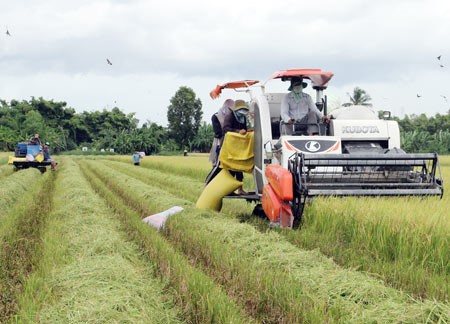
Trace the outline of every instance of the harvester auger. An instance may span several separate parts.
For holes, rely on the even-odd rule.
[[[309,124],[294,123],[288,135],[282,131],[282,122],[280,114],[282,100],[286,93],[266,92],[266,82],[276,79],[288,81],[297,76],[310,81],[312,87],[316,92],[315,102],[318,109],[327,116],[327,100],[323,93],[334,73],[315,69],[290,69],[274,73],[264,84],[235,82],[216,87],[214,94],[218,96],[223,88],[241,88],[250,95],[250,121],[254,130],[254,165],[253,174],[255,185],[255,191],[243,196],[230,195],[225,198],[239,198],[257,202],[257,208],[262,208],[272,225],[291,228],[301,223],[306,200],[319,196],[443,196],[443,184],[437,153],[407,154],[400,147],[400,134],[398,124],[395,120],[390,120],[390,113],[386,112],[386,119],[379,119],[377,113],[366,106],[347,106],[332,110],[333,119]],[[313,127],[316,132],[305,132],[306,127]],[[260,95],[253,94],[258,86],[261,90]]]

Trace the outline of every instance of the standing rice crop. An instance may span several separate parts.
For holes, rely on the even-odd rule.
[[[444,180],[444,195],[442,199],[435,197],[424,197],[332,198],[316,199],[307,206],[302,227],[299,231],[285,232],[286,237],[293,243],[306,248],[319,248],[328,255],[333,257],[340,263],[379,275],[390,284],[413,294],[419,298],[434,298],[444,301],[448,301],[450,294],[450,214],[447,209],[450,204],[450,182],[444,179],[450,178],[450,159],[445,156],[441,164]]]

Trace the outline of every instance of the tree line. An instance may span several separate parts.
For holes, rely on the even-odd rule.
[[[171,99],[167,111],[168,126],[164,127],[148,120],[139,127],[139,122],[134,113],[126,114],[117,107],[107,110],[95,111],[78,113],[65,102],[57,102],[39,97],[21,101],[13,100],[9,102],[0,99],[0,150],[7,151],[14,150],[18,142],[28,140],[33,134],[39,133],[42,140],[50,142],[53,151],[68,151],[80,149],[85,146],[91,150],[112,149],[119,154],[128,154],[136,149],[147,154],[155,154],[165,151],[174,152],[186,149],[190,151],[208,152],[213,139],[213,129],[210,123],[202,122],[203,115],[201,102],[192,89],[187,87],[180,87]],[[407,115],[403,118],[393,117],[400,125],[402,148],[408,153],[436,151],[441,154],[450,154],[450,111],[443,115],[439,114],[429,118],[425,114],[417,115]],[[359,98],[366,103],[371,97],[360,91]]]
[[[400,129],[401,143],[402,148],[407,152],[412,153],[436,152],[440,154],[450,154],[450,109],[445,115],[437,114],[433,117],[428,117],[424,114],[417,115],[413,114],[409,116],[407,115],[402,119],[395,117],[390,119],[397,121]],[[370,102],[372,98],[366,91],[358,87],[355,87],[352,94],[348,93],[350,102],[342,105],[345,106],[354,105],[373,106]],[[383,115],[383,111],[379,111],[378,113],[380,120]]]
[[[89,150],[114,149],[115,153],[128,154],[136,149],[147,154],[154,154],[164,151],[176,151],[185,149],[203,151],[208,150],[213,137],[213,130],[211,125],[202,122],[202,105],[192,89],[185,87],[180,87],[171,100],[167,110],[169,123],[167,128],[150,121],[145,122],[139,127],[139,120],[135,117],[135,113],[126,114],[117,107],[107,110],[95,111],[78,113],[65,102],[57,102],[39,97],[21,101],[13,100],[9,102],[0,99],[0,150],[11,151],[15,149],[18,142],[26,141],[37,132],[43,141],[50,142],[53,151],[68,151],[80,149],[87,146]]]
[[[437,114],[433,117],[427,117],[425,114],[406,116],[402,119],[396,117],[392,118],[399,123],[402,148],[407,152],[413,153],[424,152],[436,152],[440,154],[450,154],[450,109],[445,115]]]

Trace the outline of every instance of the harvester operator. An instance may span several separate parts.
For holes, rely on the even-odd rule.
[[[288,89],[289,93],[283,98],[281,105],[281,134],[288,135],[293,135],[293,128],[292,126],[295,122],[300,123],[305,125],[305,129],[309,136],[319,132],[316,125],[306,125],[309,124],[315,124],[324,117],[314,103],[310,95],[302,91],[308,84],[300,77],[293,77],[290,81],[290,86]]]

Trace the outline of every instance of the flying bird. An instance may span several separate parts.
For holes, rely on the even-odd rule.
[[[112,65],[111,61],[107,58],[106,60],[109,65]]]
[[[444,95],[439,95],[443,98],[445,98],[443,99],[447,102],[448,101],[446,96]]]
[[[444,68],[444,65],[440,64],[439,66],[442,68]]]
[[[416,95],[418,99],[419,98],[422,96],[418,94]]]
[[[6,29],[6,34],[7,36],[11,36],[11,35],[8,29]]]
[[[443,55],[440,55],[436,57],[438,58],[436,59],[440,60],[442,56]]]

